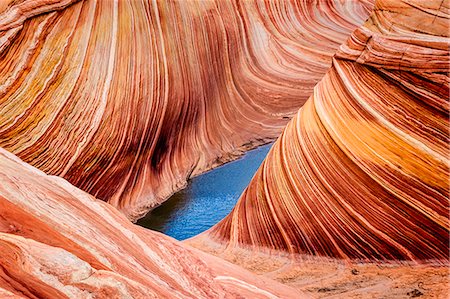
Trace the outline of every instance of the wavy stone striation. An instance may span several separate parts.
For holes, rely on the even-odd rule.
[[[298,291],[255,275],[229,263],[189,247],[161,234],[144,229],[129,222],[124,215],[113,207],[76,188],[60,177],[49,176],[33,167],[26,164],[10,153],[0,148],[0,297],[7,298],[168,298],[298,298]]]
[[[274,139],[312,92],[314,86],[330,66],[332,55],[349,34],[367,18],[372,2],[363,0],[345,1],[229,1],[90,1],[22,1],[2,2],[0,9],[0,146],[48,174],[61,176],[79,188],[118,207],[131,219],[136,219],[185,184],[187,178],[236,157],[241,151]]]
[[[334,58],[332,67],[316,87],[312,96],[288,125],[273,147],[231,214],[210,230],[191,242],[205,246],[214,241],[225,245],[229,251],[237,247],[259,250],[266,248],[290,253],[369,261],[411,260],[416,262],[430,260],[448,263],[449,259],[449,130],[449,7],[447,1],[393,1],[381,0],[376,2],[374,11],[365,25],[355,30],[350,38],[339,50]]]

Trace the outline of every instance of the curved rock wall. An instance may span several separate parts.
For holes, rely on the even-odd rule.
[[[282,133],[231,214],[210,230],[193,241],[208,244],[209,239],[225,245],[230,250],[237,247],[249,248],[253,250],[272,249],[288,252],[345,259],[370,260],[435,260],[448,262],[449,242],[449,92],[449,13],[448,1],[389,1],[381,0],[376,2],[375,9],[366,24],[356,30],[335,56],[332,67],[314,89],[314,93]]]
[[[3,2],[0,8],[0,146],[16,154],[25,161],[49,174],[61,176],[79,188],[122,209],[131,219],[135,219],[185,184],[186,178],[234,158],[246,149],[276,138],[289,119],[306,100],[331,63],[331,57],[350,32],[367,18],[372,1],[157,1],[81,1],[69,6],[73,1],[22,1]]]

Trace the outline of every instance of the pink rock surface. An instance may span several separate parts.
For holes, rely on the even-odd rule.
[[[182,244],[164,235],[144,229],[131,223],[116,209],[78,189],[61,178],[47,175],[0,148],[0,295],[9,298],[207,298],[297,298],[300,294],[295,290],[271,280],[260,278],[241,268]]]

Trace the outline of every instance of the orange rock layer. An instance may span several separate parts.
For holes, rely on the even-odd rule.
[[[314,86],[330,66],[332,55],[349,34],[367,18],[372,1],[287,1],[116,1],[34,1],[4,1],[0,6],[0,146],[14,153],[26,162],[49,174],[61,176],[79,188],[118,207],[134,220],[185,184],[186,178],[222,163],[240,154],[240,150],[264,143],[278,136],[288,120],[309,97]]]
[[[295,254],[305,254],[343,259],[376,260],[449,261],[449,101],[449,7],[447,1],[395,1],[379,0],[366,24],[356,30],[335,56],[332,67],[316,87],[312,96],[288,125],[273,147],[231,214],[217,225],[194,241],[207,244],[209,239],[224,244],[231,250],[239,246],[257,250],[267,248]]]
[[[243,298],[298,298],[299,292],[270,280],[258,277],[238,267],[191,248],[163,235],[132,224],[115,208],[74,187],[62,178],[47,175],[33,167],[24,163],[15,156],[0,148],[0,298]]]

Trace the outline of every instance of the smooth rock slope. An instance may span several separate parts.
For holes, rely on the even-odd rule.
[[[0,148],[0,298],[243,298],[296,298],[304,295],[295,290],[270,280],[258,277],[245,270],[182,244],[173,239],[130,223],[118,210],[71,185],[62,178],[47,175]]]

